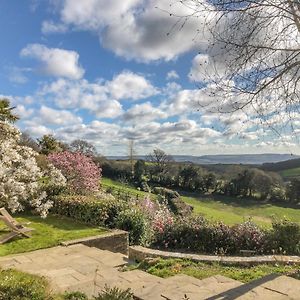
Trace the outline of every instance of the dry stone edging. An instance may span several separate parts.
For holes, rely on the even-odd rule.
[[[129,259],[137,261],[141,261],[150,258],[172,258],[187,259],[191,260],[195,262],[216,263],[227,265],[240,265],[244,266],[264,264],[293,264],[300,265],[300,256],[283,256],[277,255],[255,256],[250,257],[228,256],[217,256],[203,255],[174,252],[165,251],[154,249],[147,248],[140,246],[129,246]]]
[[[102,250],[106,250],[117,253],[121,253],[127,255],[129,250],[129,239],[128,232],[126,231],[116,229],[106,233],[100,235],[87,237],[73,240],[66,241],[61,243],[62,246],[69,246],[77,244],[82,244],[90,247],[94,247]]]

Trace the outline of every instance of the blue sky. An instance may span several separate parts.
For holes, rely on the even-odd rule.
[[[235,153],[298,152],[298,145],[291,134],[275,138],[270,130],[259,126],[255,116],[246,112],[218,115],[205,108],[211,106],[216,100],[206,94],[209,84],[203,79],[201,61],[206,58],[206,50],[209,44],[209,32],[204,32],[194,40],[195,34],[201,25],[200,20],[193,20],[182,28],[173,27],[176,20],[162,10],[167,9],[183,12],[178,3],[170,8],[169,4],[177,1],[165,0],[121,0],[34,0],[2,0],[0,4],[1,17],[0,24],[1,45],[0,50],[0,94],[12,100],[21,119],[18,123],[19,128],[37,138],[45,134],[51,134],[67,142],[77,139],[84,139],[95,144],[99,152],[105,155],[123,155],[127,153],[128,141],[132,138],[135,142],[135,151],[139,154],[147,154],[154,148],[160,148],[172,154],[189,154],[193,155]]]

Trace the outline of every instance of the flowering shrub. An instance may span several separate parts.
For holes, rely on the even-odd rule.
[[[67,182],[70,192],[72,192],[80,194],[88,192],[93,192],[98,191],[100,182],[101,174],[101,169],[93,162],[91,158],[86,156],[83,154],[78,152],[74,153],[67,151],[63,151],[65,152],[53,153],[48,156],[49,161],[56,167],[61,170],[62,174],[67,178]]]
[[[202,217],[189,217],[187,218],[178,218],[172,225],[164,227],[166,229],[156,236],[155,241],[155,245],[162,248],[186,250],[195,252],[213,254],[239,254],[241,250],[254,250],[259,253],[263,252],[265,248],[266,238],[265,232],[249,221],[241,224],[237,225],[231,227],[222,223],[211,224]]]
[[[54,190],[65,185],[66,181],[62,173],[49,163],[44,170],[39,167],[36,160],[37,152],[27,147],[19,145],[20,133],[16,128],[4,122],[0,122],[0,206],[7,206],[12,212],[21,211],[27,206],[33,207],[44,217],[46,216],[49,209],[52,205],[52,203],[47,197],[46,190],[50,188]],[[47,187],[42,179],[47,177]]]
[[[241,250],[253,250],[257,252],[258,253],[263,253],[266,239],[266,233],[251,221],[247,221],[243,223],[236,225],[231,228],[231,234],[233,242],[234,247],[233,252],[237,253]]]
[[[143,200],[138,202],[137,204],[140,209],[147,215],[151,228],[154,232],[154,234],[156,233],[163,232],[166,226],[169,225],[173,224],[174,220],[174,216],[173,215],[165,204],[163,203],[153,202],[155,201],[151,200],[149,196],[146,196]]]

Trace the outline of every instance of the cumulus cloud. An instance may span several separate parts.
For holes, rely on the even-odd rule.
[[[56,23],[53,21],[48,20],[50,21],[45,20],[47,21],[43,21],[41,30],[43,34],[60,33],[65,33],[68,29],[67,25],[62,23]]]
[[[209,30],[198,30],[201,23],[207,20],[207,15],[200,16],[197,18],[192,18],[182,26],[182,22],[178,22],[177,18],[171,17],[174,15],[181,16],[190,15],[193,11],[193,7],[183,6],[180,1],[168,0],[112,0],[108,1],[104,0],[88,0],[84,1],[70,0],[64,0],[60,11],[61,21],[65,24],[73,27],[78,30],[89,30],[97,33],[103,46],[110,49],[120,56],[141,61],[150,61],[162,59],[167,60],[171,60],[184,53],[193,49],[206,49],[210,35]]]
[[[57,110],[43,105],[40,109],[38,114],[40,119],[41,119],[41,123],[51,125],[68,125],[72,124],[81,123],[82,119],[69,111],[65,110]]]
[[[167,113],[157,108],[153,107],[151,103],[150,102],[146,102],[146,103],[136,105],[132,107],[124,113],[123,118],[125,121],[136,122],[147,122],[155,120],[159,120],[163,119],[167,117]]]
[[[93,113],[98,117],[114,118],[118,116],[122,113],[122,105],[116,100],[109,97],[107,86],[95,83],[91,83],[84,79],[77,81],[73,81],[64,79],[60,79],[45,86],[40,90],[40,95],[47,99],[51,99],[54,98],[55,103],[59,108],[66,109],[85,109]]]
[[[158,93],[158,90],[152,86],[152,84],[144,77],[140,75],[133,73],[129,71],[125,71],[114,77],[112,81],[107,83],[106,85],[112,97],[116,99],[126,99],[137,100],[150,97]]]
[[[39,69],[43,74],[52,76],[57,77],[64,77],[72,79],[80,79],[84,74],[84,70],[79,64],[79,55],[76,51],[67,50],[56,48],[49,48],[44,45],[38,44],[30,44],[21,50],[20,54],[22,57],[26,57],[35,59],[41,63]]]
[[[178,74],[175,70],[172,70],[168,72],[166,78],[167,80],[178,79],[179,79],[179,75]]]

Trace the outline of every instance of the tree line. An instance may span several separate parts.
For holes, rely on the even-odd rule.
[[[209,170],[202,166],[191,163],[181,163],[175,162],[171,155],[169,155],[160,149],[155,149],[147,156],[145,160],[108,160],[103,156],[98,154],[95,147],[87,141],[76,139],[69,144],[59,141],[51,135],[45,135],[41,138],[36,140],[32,139],[28,134],[23,134],[21,140],[22,144],[33,148],[40,153],[45,155],[66,150],[75,152],[79,152],[92,157],[95,162],[101,166],[103,176],[132,184],[146,191],[150,191],[151,187],[160,186],[172,189],[205,194],[217,194],[235,197],[254,198],[265,201],[270,201],[274,202],[287,201],[293,203],[298,203],[300,199],[300,179],[292,179],[289,183],[284,183],[281,177],[278,173],[266,171],[262,169],[239,165],[227,167],[223,173],[217,173]]]

